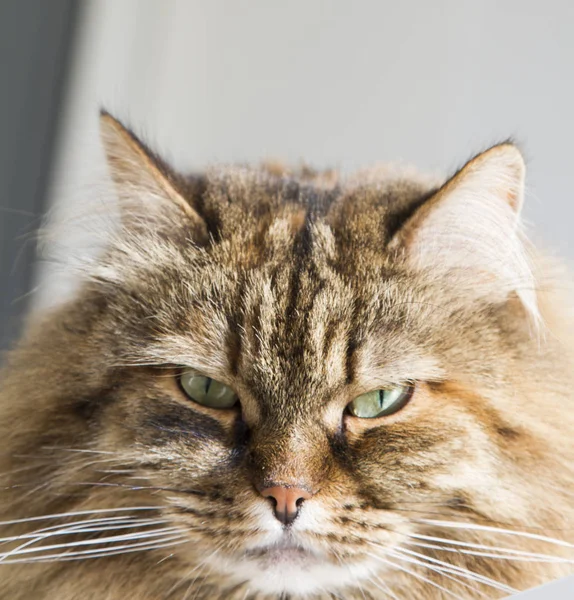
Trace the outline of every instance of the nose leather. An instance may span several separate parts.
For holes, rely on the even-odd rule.
[[[274,502],[274,513],[277,519],[284,525],[290,525],[298,516],[300,507],[304,501],[312,497],[311,493],[301,488],[282,486],[272,486],[260,490],[260,494],[264,497],[269,498]]]

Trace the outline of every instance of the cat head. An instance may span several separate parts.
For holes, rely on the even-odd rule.
[[[121,209],[121,226],[63,322],[75,365],[69,371],[66,403],[77,422],[70,444],[109,453],[131,480],[112,475],[124,494],[147,493],[194,543],[180,552],[203,558],[222,583],[274,594],[338,592],[364,584],[383,572],[401,574],[396,550],[413,535],[433,531],[438,520],[527,521],[542,513],[525,476],[534,463],[531,403],[529,385],[539,317],[533,272],[519,222],[526,170],[520,152],[510,142],[498,145],[475,157],[443,185],[392,168],[350,179],[304,169],[292,172],[277,166],[218,168],[197,176],[178,175],[112,116],[102,114],[102,134]]]

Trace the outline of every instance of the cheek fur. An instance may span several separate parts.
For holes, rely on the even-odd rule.
[[[413,399],[412,405],[390,418],[377,420],[377,426],[366,429],[364,424],[354,425],[348,432],[348,454],[352,455],[350,472],[364,497],[375,506],[390,508],[406,500],[454,505],[454,500],[466,489],[466,497],[472,496],[471,491],[488,483],[495,485],[499,464],[492,454],[497,435],[494,431],[500,427],[500,418],[495,419],[496,412],[484,410],[484,399],[474,396],[472,406],[467,406],[468,395],[463,398],[459,387],[449,383],[429,386],[424,393]]]

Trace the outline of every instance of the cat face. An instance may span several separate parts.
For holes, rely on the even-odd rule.
[[[350,590],[372,578],[399,572],[396,551],[432,519],[472,514],[503,520],[523,508],[523,499],[514,490],[508,448],[528,445],[530,436],[510,416],[516,368],[531,343],[536,307],[527,292],[531,275],[516,229],[515,211],[520,207],[522,164],[513,146],[498,147],[477,159],[440,190],[413,180],[391,179],[376,185],[323,184],[244,169],[214,171],[201,180],[178,181],[114,121],[107,121],[111,170],[121,190],[135,176],[142,196],[156,201],[143,225],[131,208],[124,213],[124,231],[93,276],[107,303],[99,326],[107,348],[113,338],[114,400],[102,413],[104,446],[121,455],[123,465],[156,492],[167,515],[188,531],[194,546],[188,551],[233,585],[247,584],[251,589],[274,594]],[[192,400],[181,386],[181,374],[189,372],[225,385],[238,400],[232,407],[214,408]],[[348,410],[353,400],[368,392],[397,389],[409,390],[400,411],[364,419]],[[500,255],[492,259],[492,244],[500,245]]]
[[[0,560],[12,575],[0,581],[0,596],[29,597],[44,586],[60,599],[76,598],[93,587],[93,597],[254,600],[348,598],[352,600],[381,598],[501,597],[569,573],[572,547],[560,538],[573,529],[571,503],[574,411],[563,410],[571,400],[571,341],[567,321],[544,288],[539,257],[535,263],[519,227],[525,165],[516,147],[506,143],[475,157],[443,185],[390,167],[343,179],[332,173],[288,172],[277,166],[213,168],[200,176],[178,176],[112,117],[102,115],[103,140],[121,211],[121,223],[104,254],[89,266],[79,296],[34,326],[13,358],[1,394],[0,434],[8,449],[0,458],[8,479],[0,505],[14,545]]]
[[[488,408],[489,402],[471,389],[503,388],[504,365],[488,360],[504,343],[496,329],[505,309],[480,309],[480,318],[456,304],[442,302],[440,286],[423,285],[415,292],[409,279],[378,264],[354,283],[325,268],[321,277],[309,258],[298,274],[299,291],[294,290],[292,271],[283,261],[255,272],[236,271],[227,279],[214,263],[201,269],[202,286],[181,276],[182,291],[171,309],[143,299],[132,332],[143,319],[153,323],[163,309],[161,331],[171,331],[163,346],[161,336],[146,344],[145,351],[173,357],[161,368],[132,368],[122,373],[122,397],[106,415],[108,435],[114,435],[109,447],[134,461],[128,466],[160,490],[168,512],[187,528],[203,554],[214,553],[214,568],[239,583],[246,577],[266,592],[315,592],[328,585],[345,586],[385,569],[384,554],[409,538],[414,520],[438,514],[444,517],[457,509],[476,510],[493,496],[517,506],[512,494],[499,490],[508,467],[497,445],[506,446],[512,427]],[[228,410],[203,406],[188,398],[177,382],[182,365],[191,366],[199,372],[232,388],[240,402]],[[345,407],[360,394],[402,383],[414,386],[409,403],[395,414],[371,419],[355,418]],[[274,514],[273,500],[260,492],[278,486],[308,491],[295,520],[286,527]],[[188,306],[181,303],[183,288],[206,289],[214,279],[221,283],[221,295],[215,290]],[[129,358],[139,351],[126,345],[120,352]],[[165,289],[164,273],[159,273],[155,285]],[[468,335],[479,337],[470,353]],[[471,366],[479,361],[484,372],[476,374]],[[378,293],[366,296],[365,290],[377,288]],[[454,334],[459,344],[448,344]]]

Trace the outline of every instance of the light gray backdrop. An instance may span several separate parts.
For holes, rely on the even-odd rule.
[[[428,170],[449,171],[489,144],[512,136],[523,146],[528,162],[528,193],[525,216],[533,226],[533,236],[572,259],[574,254],[571,230],[574,178],[574,72],[574,4],[565,0],[481,0],[324,1],[318,0],[94,0],[86,3],[82,36],[76,51],[73,84],[67,108],[67,120],[52,193],[54,222],[69,222],[82,203],[89,205],[101,173],[103,160],[97,137],[97,106],[102,103],[129,121],[180,168],[197,168],[213,161],[256,160],[270,156],[291,161],[304,160],[316,166],[339,166],[346,171],[379,161],[402,159]],[[45,266],[38,274],[41,285],[36,300],[45,304],[60,300],[73,279]],[[70,230],[59,242],[76,253],[86,238]]]
[[[379,161],[401,159],[431,170],[449,171],[486,146],[511,136],[521,143],[528,161],[528,194],[525,216],[538,236],[564,255],[574,258],[574,244],[570,243],[574,181],[574,72],[574,2],[518,0],[469,2],[464,0],[342,1],[300,0],[93,0],[86,2],[83,32],[75,57],[74,84],[69,99],[66,124],[53,191],[56,221],[70,217],[91,194],[91,183],[99,179],[102,159],[97,137],[97,106],[103,104],[130,121],[181,168],[198,168],[211,161],[252,160],[268,157],[350,169]],[[63,294],[62,281],[44,268],[39,302],[52,302]]]

